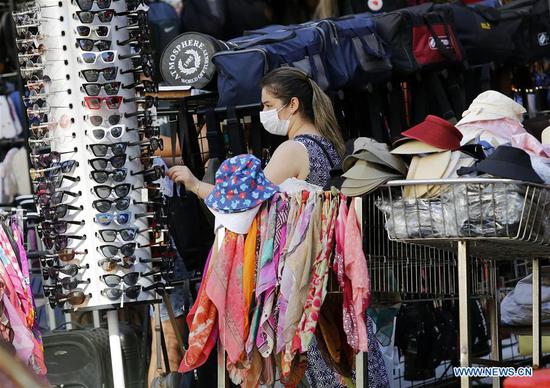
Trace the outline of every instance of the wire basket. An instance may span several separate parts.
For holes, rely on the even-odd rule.
[[[515,259],[519,257],[550,257],[550,187],[505,179],[479,179],[420,180],[402,180],[389,182],[379,191],[380,195],[376,205],[384,213],[385,225],[390,240],[420,243],[443,249],[452,249],[457,241],[470,241],[470,254],[479,257],[495,259]]]

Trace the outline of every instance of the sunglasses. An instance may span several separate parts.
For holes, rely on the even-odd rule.
[[[33,26],[25,29],[17,29],[16,34],[17,38],[22,39],[27,39],[36,38],[34,39],[41,37],[40,32],[38,26]]]
[[[101,126],[103,123],[104,119],[102,116],[98,115],[87,116],[86,118],[93,125],[97,127]],[[111,125],[116,125],[120,123],[121,116],[119,115],[111,115],[105,120]]]
[[[102,199],[106,199],[113,193],[119,198],[126,197],[133,188],[131,184],[127,183],[123,183],[125,184],[120,184],[112,187],[107,185],[99,185],[93,187],[93,191],[98,197]]]
[[[144,96],[146,97],[141,97],[129,98],[122,100],[126,103],[128,103],[133,102],[142,106],[142,108],[148,109],[154,106],[158,106],[158,101],[156,98],[149,96]]]
[[[119,212],[115,213],[99,213],[94,217],[97,223],[103,226],[109,226],[113,222],[121,226],[128,224],[130,222],[132,213],[130,212]]]
[[[121,82],[111,81],[112,82],[100,83],[86,83],[82,84],[82,87],[86,93],[90,96],[98,96],[102,88],[106,94],[110,96],[115,95],[119,92],[121,86]]]
[[[60,218],[64,218],[67,214],[69,210],[74,211],[79,211],[84,210],[82,206],[77,207],[75,206],[64,204],[48,207],[42,207],[39,212],[48,220],[56,220]],[[63,249],[64,248],[59,248],[56,250]],[[52,248],[47,248],[50,249]]]
[[[48,275],[51,277],[55,277],[55,275],[61,273],[72,277],[76,276],[81,269],[88,269],[90,264],[86,264],[82,266],[75,264],[68,264],[61,266],[53,266],[48,263],[49,268],[47,268]],[[48,260],[42,260],[42,264],[47,264]],[[47,280],[49,279],[44,279]]]
[[[125,131],[125,125],[115,125],[108,128],[104,128],[100,127],[91,129],[91,133],[96,140],[102,140],[107,137],[113,140],[120,139],[124,135]],[[100,154],[95,156],[101,156]]]
[[[90,52],[97,48],[97,50],[101,52],[106,51],[111,49],[112,42],[109,40],[96,40],[85,38],[77,38],[77,45],[81,50]]]
[[[44,293],[46,297],[50,297],[49,299],[51,307],[55,307],[56,304],[63,305],[64,303],[68,303],[73,306],[83,304],[87,297],[91,297],[91,294],[84,294],[84,292],[80,290],[76,290],[72,291],[67,294],[63,294],[60,292],[56,292],[56,294],[51,297],[48,295],[46,295],[46,289]]]
[[[67,248],[70,239],[77,240],[86,240],[86,235],[81,236],[79,235],[59,235],[54,237],[43,237],[42,239],[47,249],[53,249],[55,246],[55,250],[61,250]]]
[[[143,146],[147,147],[150,152],[153,152],[157,150],[163,150],[164,148],[163,138],[151,138],[147,141],[143,142],[139,142],[130,144],[132,146],[137,146],[135,145]]]
[[[122,88],[125,89],[142,88],[147,92],[156,92],[157,90],[156,84],[152,81],[146,80],[141,80],[128,85],[123,85]]]
[[[102,102],[105,102],[107,108],[112,109],[119,109],[122,102],[122,96],[99,97],[95,97],[85,96],[84,101],[85,105],[88,109],[97,110],[101,109]]]
[[[81,284],[87,284],[91,283],[91,279],[84,280],[80,280],[69,277],[65,277],[63,278],[59,278],[56,280],[59,285],[64,289],[70,291],[77,289]]]
[[[105,144],[91,144],[87,146],[92,152],[96,157],[105,157],[110,149],[113,155],[118,156],[124,155],[129,144],[130,143],[124,142],[117,142],[119,143]]]
[[[76,0],[76,2],[79,8],[83,11],[90,11],[92,8],[94,3],[96,4],[99,9],[106,9],[110,7],[111,5],[111,0]],[[115,1],[119,1],[117,0],[112,0]]]
[[[82,25],[76,27],[76,31],[79,36],[86,38],[90,37],[93,32],[98,37],[106,37],[109,35],[111,27],[103,25],[93,26]],[[88,50],[86,51],[90,51],[92,50]]]
[[[110,23],[115,15],[115,11],[112,9],[104,9],[106,10],[94,11],[85,10],[81,11],[76,11],[77,16],[82,23],[88,24],[92,23],[96,16],[99,20],[99,21],[103,23]]]
[[[100,277],[103,281],[108,287],[118,287],[122,283],[128,286],[132,286],[136,285],[140,277],[140,272],[130,272],[122,276],[114,274],[105,274]]]
[[[50,167],[42,169],[33,169],[35,168],[28,169],[32,180],[38,180],[42,178],[49,178],[57,176],[63,173],[71,173],[75,170],[78,165],[78,162],[74,160],[68,160],[53,165]]]
[[[122,168],[126,162],[126,154],[122,155],[116,155],[110,158],[98,158],[90,159],[89,162],[93,169],[99,171],[105,171],[109,163],[110,163],[113,168],[118,169]]]
[[[66,233],[69,225],[77,225],[81,226],[86,223],[83,221],[73,221],[59,220],[57,221],[46,221],[42,222],[41,226],[42,228],[42,232],[49,237],[56,237],[54,236]]]
[[[134,240],[139,232],[137,228],[126,228],[122,229],[107,229],[99,230],[97,233],[101,238],[104,242],[112,242],[116,241],[118,235],[122,240],[126,242]]]
[[[101,294],[110,300],[113,301],[121,299],[124,294],[128,299],[137,299],[141,293],[142,289],[141,285],[135,285],[124,289],[118,288],[108,288],[101,291]]]
[[[97,183],[101,184],[106,182],[111,175],[113,182],[122,182],[126,179],[127,175],[127,169],[121,168],[122,169],[117,169],[110,171],[97,171],[95,170],[90,173],[92,179]]]
[[[31,161],[31,165],[32,164],[34,168],[46,168],[56,164],[60,163],[61,155],[73,153],[77,152],[77,147],[73,151],[69,151],[61,152],[53,151],[49,153],[45,154],[30,154]]]
[[[116,210],[122,211],[128,209],[131,202],[130,198],[126,197],[123,198],[119,198],[115,200],[102,199],[93,201],[92,206],[100,212],[105,213],[109,212],[112,208],[114,206]]]
[[[52,193],[44,191],[39,192],[35,196],[36,202],[41,206],[45,207],[58,205],[62,203],[64,199],[68,196],[75,198],[80,196],[80,193],[75,193],[68,191],[63,190],[61,191],[56,191]]]
[[[165,177],[165,170],[163,166],[153,166],[153,168],[136,172],[131,172],[132,177],[133,176],[143,174],[144,176],[144,180],[150,182],[150,181],[154,181]]]
[[[81,62],[88,64],[95,64],[99,57],[103,63],[108,64],[113,63],[116,58],[116,51],[108,50],[109,51],[95,52],[85,52],[80,54],[80,58]]]
[[[50,260],[55,259],[59,260],[63,262],[68,262],[74,260],[77,255],[84,255],[88,252],[84,251],[76,251],[76,250],[72,248],[68,248],[66,249],[60,250],[55,254],[51,254],[42,256],[40,260]]]
[[[119,247],[114,245],[103,245],[98,247],[99,251],[107,258],[112,258],[116,256],[119,251],[123,256],[130,256],[134,255],[137,244],[134,242],[128,243]]]
[[[101,69],[91,69],[81,70],[81,74],[87,82],[97,82],[99,79],[100,74],[105,81],[111,81],[115,79],[118,71],[118,67],[114,66],[110,66],[112,67],[108,67]],[[119,122],[115,123],[116,124]],[[102,124],[97,124],[100,125]]]
[[[153,76],[154,68],[152,63],[142,63],[141,65],[133,67],[133,68],[126,70],[122,70],[121,69],[120,74],[126,74],[131,73],[138,74],[142,74],[147,77],[151,77]]]
[[[68,180],[74,182],[79,182],[81,177],[74,177],[66,175],[59,176],[56,176],[49,180],[44,180],[38,181],[33,183],[34,190],[43,190],[54,191],[60,188],[62,184],[63,180]]]
[[[115,270],[119,266],[122,268],[127,269],[132,267],[137,259],[135,256],[131,256],[127,257],[121,257],[105,258],[98,261],[98,265],[106,272],[111,272]]]

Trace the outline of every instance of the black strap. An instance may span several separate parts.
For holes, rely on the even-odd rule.
[[[439,53],[443,56],[450,62],[455,62],[457,58],[456,54],[454,50],[453,42],[452,37],[450,33],[448,24],[442,15],[435,13],[432,13],[424,15],[424,21],[429,31],[431,36],[434,40],[435,46]],[[444,29],[444,31],[449,41],[449,46],[445,46],[433,28],[432,23],[429,19],[429,15],[433,15],[440,19]]]
[[[216,114],[213,107],[206,110],[206,119],[208,148],[210,158],[219,158],[223,161],[225,158],[225,153],[223,141],[221,135],[220,125],[217,119]]]
[[[238,117],[236,108],[231,106],[227,108],[226,130],[229,136],[229,147],[233,155],[238,155],[244,153],[246,153],[246,149],[244,141],[244,134],[239,117]]]
[[[301,137],[306,138],[311,140],[315,143],[317,144],[324,154],[331,167],[331,169],[335,167],[335,165],[330,156],[330,155],[324,145],[318,140],[314,137],[310,135],[305,134],[303,135],[299,135],[299,137]]]

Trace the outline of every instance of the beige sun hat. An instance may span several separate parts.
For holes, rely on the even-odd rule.
[[[521,122],[526,109],[512,99],[501,93],[493,90],[489,90],[478,95],[473,101],[467,110],[462,113],[462,118],[457,124],[457,126],[467,123],[488,120],[495,120],[505,118],[513,119]]]
[[[443,177],[450,163],[452,152],[447,150],[446,152],[436,153],[424,156],[414,156],[409,167],[409,172],[407,176],[407,180],[420,180],[427,179],[431,180],[440,179]],[[407,198],[420,198],[425,196],[431,188],[431,185],[411,185],[404,188],[404,196]]]

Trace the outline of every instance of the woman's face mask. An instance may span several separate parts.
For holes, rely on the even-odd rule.
[[[274,135],[287,136],[288,134],[290,122],[290,118],[292,114],[285,120],[279,119],[279,112],[289,104],[287,104],[279,109],[274,109],[260,112],[260,120],[265,129],[270,133]]]

